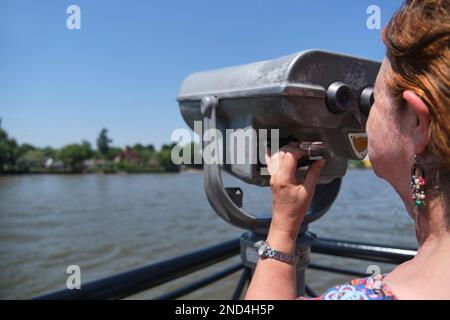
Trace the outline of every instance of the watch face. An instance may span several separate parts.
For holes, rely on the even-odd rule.
[[[264,243],[259,247],[258,251],[258,255],[260,256],[263,256],[265,254],[267,247],[266,243]]]

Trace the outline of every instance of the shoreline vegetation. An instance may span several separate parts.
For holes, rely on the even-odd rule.
[[[348,168],[351,169],[372,169],[372,165],[370,161],[371,160],[365,159],[363,160],[349,160],[348,164]]]
[[[161,173],[196,172],[202,170],[203,165],[176,165],[171,160],[172,149],[176,146],[176,143],[164,144],[159,151],[152,144],[144,145],[140,143],[122,148],[111,146],[112,140],[108,136],[108,129],[102,129],[97,137],[96,144],[97,148],[93,149],[89,142],[83,141],[79,144],[70,144],[58,149],[49,147],[39,148],[27,143],[18,144],[15,139],[11,138],[5,130],[0,127],[0,174],[16,175],[25,174],[157,174]],[[370,160],[359,161],[349,160],[349,169],[371,169]],[[181,148],[180,156],[190,147],[191,160],[193,164],[194,155],[199,152],[199,147],[195,142]]]

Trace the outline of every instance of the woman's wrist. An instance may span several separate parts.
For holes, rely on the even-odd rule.
[[[280,230],[275,228],[271,227],[268,234],[267,240],[272,248],[278,251],[289,253],[295,253],[296,244],[297,238],[298,233],[295,234],[289,231]]]
[[[300,228],[300,227],[303,221],[303,217],[302,219],[289,219],[282,215],[278,215],[274,213],[272,219],[271,225],[270,228],[271,230],[279,232],[281,234],[285,234],[285,237],[289,237],[295,239],[296,241]]]

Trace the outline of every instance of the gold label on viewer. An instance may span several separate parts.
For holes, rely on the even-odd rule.
[[[349,133],[348,136],[349,141],[356,158],[360,160],[365,158],[367,154],[368,142],[367,134],[365,133]]]

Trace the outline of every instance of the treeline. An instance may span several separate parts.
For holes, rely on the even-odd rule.
[[[95,150],[87,140],[77,144],[70,144],[58,149],[49,147],[43,148],[38,148],[30,144],[18,144],[15,139],[11,138],[5,130],[0,128],[0,173],[89,173],[93,172],[112,173],[120,172],[139,173],[177,172],[185,168],[174,164],[171,159],[172,148],[177,144],[164,144],[159,151],[151,144],[146,145],[138,144],[124,148],[115,147],[111,145],[113,141],[109,138],[107,129],[102,129],[97,137]],[[191,148],[193,154],[198,148],[194,143],[184,148]]]

